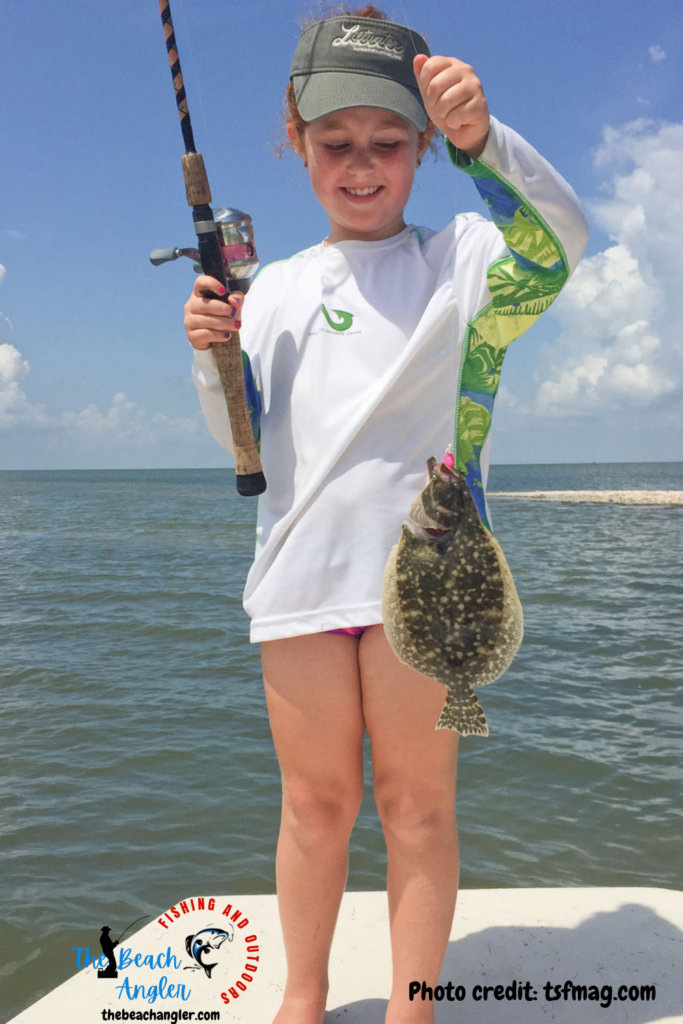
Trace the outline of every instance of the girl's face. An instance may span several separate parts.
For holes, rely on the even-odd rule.
[[[404,229],[403,211],[409,197],[417,164],[428,144],[428,139],[421,139],[415,126],[398,115],[379,108],[359,107],[330,114],[307,124],[303,137],[299,137],[291,121],[287,127],[288,135],[298,153],[307,163],[313,189],[330,220],[329,243],[345,240],[375,241],[390,237]]]

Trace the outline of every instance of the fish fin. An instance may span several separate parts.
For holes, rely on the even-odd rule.
[[[392,547],[385,567],[382,594],[382,616],[385,634],[389,643],[399,660],[403,661],[402,655],[406,640],[406,635],[398,590],[396,565],[398,556],[399,544]],[[406,527],[402,526],[402,536]]]
[[[488,725],[482,707],[472,690],[470,694],[464,698],[453,699],[449,694],[440,715],[435,730],[444,729],[456,731],[462,735],[468,735],[473,734],[485,736],[489,735]]]
[[[486,685],[499,679],[511,665],[522,642],[524,631],[523,609],[516,588],[512,574],[500,545],[494,536],[490,534],[489,541],[495,552],[503,583],[503,612],[495,642],[495,649],[486,666],[475,681],[475,685]]]

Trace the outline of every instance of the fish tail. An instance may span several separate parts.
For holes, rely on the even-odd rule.
[[[489,735],[488,725],[482,707],[472,690],[468,696],[456,698],[447,697],[436,726],[435,730],[444,729],[456,731],[462,735],[468,735],[473,734],[485,736]]]

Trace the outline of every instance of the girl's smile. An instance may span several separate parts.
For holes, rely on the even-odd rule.
[[[297,135],[293,125],[288,125],[288,133],[297,151],[307,165],[315,195],[328,214],[331,228],[328,242],[332,244],[342,240],[379,240],[393,236],[404,228],[403,211],[410,195],[417,164],[428,144],[428,139],[421,138],[413,125],[402,117],[380,108],[357,107],[327,115],[307,124],[303,137]]]

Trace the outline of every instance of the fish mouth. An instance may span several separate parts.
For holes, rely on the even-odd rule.
[[[451,482],[456,483],[463,479],[463,473],[443,462],[436,466],[434,472],[438,474],[441,479]]]
[[[423,479],[421,491],[412,503],[406,525],[416,539],[437,545],[448,536],[452,536],[457,526],[459,509],[456,492],[465,478],[463,473],[443,461],[439,463],[433,456],[427,460],[427,471]],[[433,494],[435,485],[441,493]],[[452,494],[455,506],[450,507]],[[429,501],[425,499],[429,491]],[[444,488],[443,484],[450,485]]]
[[[438,525],[437,521],[426,515],[425,510],[418,507],[414,508],[406,523],[412,534],[418,539],[430,542],[437,542],[446,536],[452,534],[453,528],[445,528]]]

